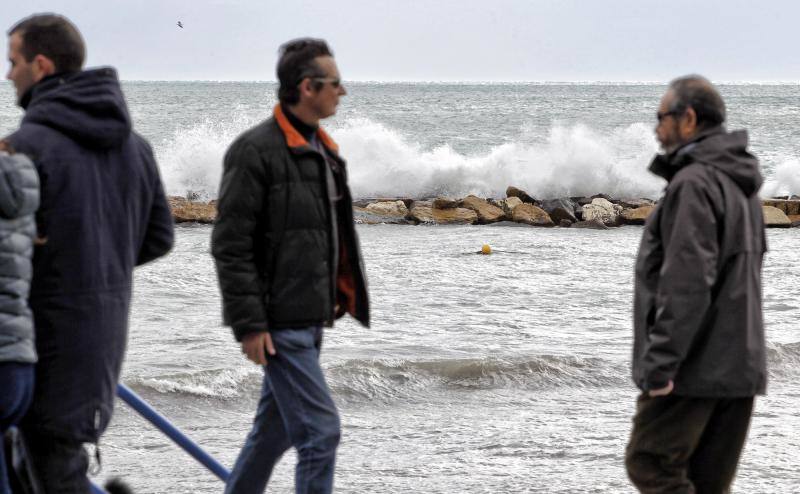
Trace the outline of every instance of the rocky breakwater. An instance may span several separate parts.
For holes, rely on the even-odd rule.
[[[175,223],[195,223],[210,224],[214,222],[217,214],[216,205],[216,201],[202,202],[190,200],[184,197],[169,196],[168,201]]]
[[[406,222],[416,224],[515,224],[542,227],[569,227],[605,229],[626,224],[642,224],[654,207],[654,201],[642,198],[618,200],[602,194],[590,197],[568,197],[540,200],[521,189],[512,186],[507,189],[505,198],[482,198],[472,195],[462,198],[439,197],[416,200],[412,199],[378,199],[357,201],[355,209],[356,221],[363,223],[397,223]]]
[[[779,227],[800,227],[800,196],[792,196],[790,197],[776,198],[763,201],[763,207],[765,215],[765,221],[768,226]]]
[[[645,198],[615,198],[602,194],[586,197],[568,197],[539,200],[517,187],[508,187],[505,198],[482,198],[472,195],[462,198],[441,197],[421,199],[405,198],[386,198],[362,199],[354,202],[353,207],[356,222],[364,224],[456,224],[511,225],[542,227],[567,227],[597,229],[607,229],[627,225],[643,225],[656,206],[655,201]],[[763,200],[764,221],[768,227],[800,227],[800,197],[795,196]],[[213,223],[216,217],[216,201],[200,202],[173,196],[168,199],[176,222]]]

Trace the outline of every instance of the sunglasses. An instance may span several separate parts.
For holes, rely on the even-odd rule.
[[[682,112],[675,110],[669,110],[671,111],[663,112],[657,112],[656,116],[659,123],[661,123],[666,117],[671,116],[676,117],[682,115],[683,112]]]
[[[334,89],[338,89],[341,85],[341,79],[337,78],[314,77],[313,80],[320,82],[326,83],[330,83],[331,85]]]

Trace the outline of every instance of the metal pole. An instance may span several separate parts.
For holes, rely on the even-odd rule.
[[[117,388],[117,393],[119,397],[162,432],[170,438],[178,445],[223,481],[226,483],[230,475],[229,471],[223,466],[175,427],[164,417],[126,386],[120,383]]]

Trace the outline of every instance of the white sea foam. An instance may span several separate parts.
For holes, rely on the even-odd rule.
[[[356,118],[344,122],[331,132],[349,163],[350,184],[354,197],[406,196],[411,197],[427,197],[439,195],[462,196],[470,194],[486,197],[502,197],[509,184],[521,188],[538,198],[593,195],[600,192],[619,197],[658,197],[665,183],[647,171],[647,163],[658,149],[650,125],[639,123],[602,131],[586,125],[553,125],[546,136],[533,135],[531,130],[523,128],[518,136],[478,154],[462,154],[446,144],[436,147],[426,147],[394,129],[364,118]],[[157,152],[168,194],[183,195],[192,192],[205,199],[216,197],[225,149],[239,133],[256,123],[256,117],[246,117],[243,112],[233,112],[239,117],[226,121],[206,121],[187,129],[181,129],[158,146]],[[761,192],[764,196],[800,193],[800,164],[796,159],[783,162],[769,178]]]
[[[156,152],[163,180],[168,194],[181,196],[191,193],[198,194],[203,199],[210,199],[216,196],[222,169],[222,161],[227,147],[242,131],[256,124],[259,120],[256,116],[248,117],[241,111],[236,111],[237,118],[225,121],[215,121],[208,119],[189,128],[181,128],[157,146]]]
[[[254,367],[248,366],[244,367],[206,370],[202,372],[168,375],[150,378],[139,378],[135,377],[127,379],[128,384],[138,387],[147,388],[166,394],[178,394],[210,397],[231,398],[237,396],[243,389],[247,382],[260,383],[261,369]]]
[[[790,159],[779,164],[775,169],[773,176],[766,180],[760,192],[761,197],[769,197],[789,195],[800,195],[800,159]]]
[[[486,154],[466,155],[456,152],[448,145],[425,149],[391,129],[368,120],[352,120],[332,133],[350,162],[350,182],[354,195],[360,197],[401,195],[414,197],[440,195],[462,196],[472,194],[487,197],[503,196],[507,186],[513,185],[524,189],[535,196],[543,198],[576,195],[588,195],[603,192],[619,196],[656,196],[664,183],[646,172],[646,164],[657,149],[650,128],[642,123],[602,133],[583,125],[552,127],[547,137],[539,144],[512,142],[495,146]],[[521,136],[522,141],[531,141],[528,136]]]

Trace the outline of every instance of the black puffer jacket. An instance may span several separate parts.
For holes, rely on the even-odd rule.
[[[756,194],[762,183],[757,159],[747,151],[747,134],[743,131],[728,133],[719,127],[704,133],[671,156],[655,158],[650,170],[669,181],[664,197],[647,221],[637,259],[634,311],[633,379],[642,390],[659,389],[673,379],[677,395],[705,397],[746,397],[765,392],[767,378],[764,329],[762,315],[761,270],[766,244],[761,202]]]
[[[105,429],[111,417],[116,387],[126,347],[133,267],[168,253],[173,241],[173,222],[150,145],[132,130],[129,113],[114,69],[103,68],[48,77],[35,85],[23,100],[26,111],[19,130],[8,138],[14,149],[33,158],[41,180],[41,205],[36,216],[39,236],[47,240],[34,249],[34,274],[29,303],[34,314],[38,357],[34,400],[22,427],[36,427],[36,431],[86,442],[94,442]]]
[[[33,318],[28,305],[28,298],[32,273],[31,258],[33,254],[33,243],[36,233],[34,213],[39,204],[39,179],[33,164],[26,156],[19,154],[11,156],[0,152],[0,362],[9,362],[32,363],[36,361],[34,342]]]
[[[218,214],[212,237],[212,248],[223,298],[223,316],[225,324],[231,326],[238,341],[247,333],[331,323],[336,316],[349,312],[364,325],[369,325],[369,311],[365,275],[353,220],[352,201],[343,170],[339,187],[343,194],[337,213],[340,219],[341,256],[337,261],[332,259],[330,204],[326,185],[325,160],[292,126],[277,105],[275,116],[241,135],[230,147],[226,154],[218,204]],[[337,155],[337,147],[321,129],[318,135],[332,157],[344,168],[345,162]],[[335,313],[337,303],[341,310]]]

